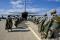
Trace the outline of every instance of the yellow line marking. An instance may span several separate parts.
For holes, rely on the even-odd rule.
[[[35,36],[38,40],[42,40],[41,39],[34,31],[30,26],[29,28],[31,31]]]
[[[29,22],[28,24],[29,20],[27,23],[24,24],[27,24],[28,27],[38,40],[42,40],[34,31],[30,26],[29,24],[28,26]]]

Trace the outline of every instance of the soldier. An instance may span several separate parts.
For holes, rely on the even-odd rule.
[[[1,22],[1,17],[0,20]]]
[[[35,20],[36,18],[37,17],[33,16],[32,20],[35,24]]]
[[[53,14],[52,24],[48,31],[48,36],[46,37],[50,38],[54,38],[58,35],[55,35],[59,32],[60,26],[60,17],[55,14]]]
[[[43,32],[44,28],[44,26],[43,25],[47,18],[47,14],[45,14],[43,18],[41,18],[38,28],[38,32]]]
[[[6,19],[6,28],[4,29],[8,29],[8,32],[10,28],[12,32],[12,27],[13,23],[12,22],[12,17],[11,19],[10,15],[8,15],[8,19]]]
[[[36,24],[38,24],[39,20],[38,22],[38,17],[36,17]]]
[[[33,21],[33,17],[35,16],[31,16],[31,21]]]
[[[17,22],[17,18],[15,21],[15,24],[16,28],[18,23]]]
[[[9,29],[8,28],[8,19],[6,19],[6,25],[5,30]]]
[[[20,22],[20,19],[18,17],[17,20],[16,19],[15,23],[16,28]]]
[[[39,25],[39,21],[41,20],[41,17],[38,17],[38,23]]]
[[[56,14],[56,10],[53,9],[51,12],[51,18],[47,18],[49,19],[44,23],[45,29],[44,30],[44,34],[45,36],[43,37],[47,38],[47,35],[48,37],[51,37],[50,35],[49,36],[48,35],[48,30],[49,32],[49,34],[50,34],[49,28],[50,29],[53,22],[53,20],[57,15]],[[51,34],[52,34],[52,33],[51,32]]]

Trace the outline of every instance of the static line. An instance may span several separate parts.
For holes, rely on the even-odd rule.
[[[34,31],[34,29],[33,31],[31,27],[29,27],[29,28],[33,34],[37,37],[38,40],[41,40],[38,36]]]

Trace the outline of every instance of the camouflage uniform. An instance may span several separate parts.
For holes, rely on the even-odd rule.
[[[47,14],[45,14],[43,18],[41,18],[38,28],[39,33],[40,32],[43,32],[44,28],[44,26],[43,25],[47,18]]]
[[[12,24],[12,19],[9,15],[7,20],[6,18],[6,28],[4,29],[11,29],[12,32],[12,28],[13,22]]]
[[[17,20],[15,21],[15,25],[17,28],[17,24],[18,25],[20,21],[18,17]]]
[[[33,21],[33,16],[31,16],[31,21]]]
[[[36,24],[40,23],[39,22],[38,17],[36,17]]]
[[[57,36],[56,34],[59,32],[60,29],[60,17],[59,16],[57,16],[53,19],[53,22],[50,28],[50,27],[48,32],[50,32],[50,34],[48,33],[48,38],[55,37]],[[50,36],[49,35],[50,35]]]
[[[55,26],[53,27],[52,25],[57,23],[54,23],[54,20],[53,19],[55,19],[55,17],[58,17],[56,16],[56,10],[54,10],[51,12],[51,15],[52,15],[51,18],[48,19],[47,21],[45,22],[44,26],[45,26],[44,33],[45,34],[45,39],[48,36],[48,37],[51,37],[51,36],[53,32],[50,33],[50,34],[47,34],[51,31],[50,29],[54,29],[54,27],[57,27]],[[49,30],[50,30],[50,31]],[[49,36],[48,35],[49,35]]]
[[[36,17],[33,17],[33,21],[35,24],[36,18]]]
[[[40,23],[41,17],[38,17],[38,25]]]

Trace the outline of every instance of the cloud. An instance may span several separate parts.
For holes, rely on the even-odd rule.
[[[47,0],[49,1],[60,2],[60,0]]]
[[[41,15],[45,14],[48,10],[49,9],[41,8],[27,8],[26,11],[32,13],[37,13],[35,14],[39,13],[39,15]],[[24,12],[24,9],[11,9],[7,10],[0,10],[0,14],[13,14],[13,13],[10,12],[18,12],[18,13],[14,13],[14,14],[18,14],[19,12],[21,13]]]
[[[14,5],[21,3],[22,3],[22,0],[18,0],[16,1],[11,1],[10,3]]]
[[[10,2],[12,5],[11,4],[12,8],[7,10],[2,9],[4,10],[0,10],[1,12],[1,14],[13,14],[9,12],[24,12],[25,8],[24,10],[25,6],[24,8],[24,0],[15,0],[17,1],[12,1]],[[27,2],[30,2],[29,5],[28,4],[26,10],[27,12],[38,13],[42,15],[46,13],[49,9],[47,8],[36,8],[32,6],[30,6],[30,3],[32,3],[31,0],[27,0]]]
[[[23,0],[18,0],[14,1],[9,2],[12,4],[12,8],[16,9],[17,8],[24,8],[24,4]]]
[[[15,1],[11,1],[10,3],[12,4],[12,8],[22,8],[22,10],[25,6],[25,0],[17,0]],[[29,5],[32,4],[32,0],[26,0],[26,4],[30,4],[25,7],[29,8],[27,7],[33,7]]]
[[[25,9],[24,0],[18,0],[16,1],[11,1],[11,3],[14,11],[15,10],[21,12],[23,12]],[[31,12],[38,13],[42,13],[46,12],[47,9],[43,8],[36,8],[32,6],[30,6],[30,3],[33,3],[31,1],[33,0],[26,0],[28,4],[29,2],[29,5],[27,5],[26,11]]]
[[[57,14],[60,15],[60,7],[55,10],[57,10]]]
[[[7,13],[7,15],[11,13],[7,12],[7,10],[1,9],[0,10],[0,17],[2,15],[6,15]]]
[[[31,12],[43,14],[48,13],[46,14],[50,14],[51,9],[47,8],[38,8],[32,7],[35,5],[31,6],[29,5],[31,4],[27,5],[26,11]],[[19,12],[23,12],[24,10],[24,0],[18,0],[16,1],[12,1],[10,2],[14,5],[11,6],[15,9],[11,9]],[[60,8],[56,8],[58,15],[60,12]],[[55,1],[56,2],[60,0],[47,0],[50,1]],[[31,1],[33,0],[27,0],[27,2],[32,3]]]

